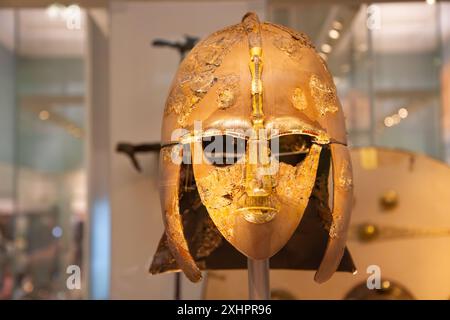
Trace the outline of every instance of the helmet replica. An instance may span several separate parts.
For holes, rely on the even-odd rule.
[[[346,143],[344,117],[331,76],[325,64],[305,35],[279,25],[260,22],[255,14],[247,13],[241,23],[216,32],[198,44],[182,62],[171,87],[164,112],[160,161],[161,198],[165,231],[157,250],[150,271],[154,273],[182,270],[191,281],[201,280],[201,269],[221,269],[245,267],[245,256],[255,259],[271,258],[271,268],[318,269],[314,279],[319,282],[327,281],[337,269],[351,272],[355,270],[352,260],[345,247],[352,202],[352,177],[351,162]],[[329,207],[328,178],[332,166],[332,211]]]

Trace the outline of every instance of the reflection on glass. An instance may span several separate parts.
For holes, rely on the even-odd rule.
[[[377,144],[392,147],[397,147],[425,153],[437,158],[443,158],[441,146],[442,140],[440,133],[440,98],[439,93],[440,43],[438,35],[438,27],[439,23],[436,6],[420,3],[394,4],[379,4],[379,13],[381,17],[381,23],[380,27],[372,31],[374,95],[374,104],[376,124],[375,131]]]
[[[15,128],[14,124],[15,114],[15,82],[14,25],[14,10],[0,10],[0,11],[0,299],[9,299],[13,297],[14,281],[13,254],[14,250],[12,220],[13,220],[15,185],[15,168],[14,164],[15,156],[14,148],[15,136]]]
[[[445,159],[443,144],[444,137],[449,151],[450,131],[448,94],[441,100],[441,87],[444,94],[447,90],[440,80],[448,82],[448,57],[449,29],[448,20],[449,4],[429,4],[425,2],[397,3],[376,3],[369,5],[335,5],[331,4],[313,5],[282,3],[270,1],[269,18],[275,22],[287,25],[307,33],[327,63],[333,75],[345,111],[350,144],[356,146],[378,145],[405,149],[425,153],[439,159]],[[444,122],[442,123],[442,112],[444,112]]]
[[[8,286],[9,274],[14,282],[8,293],[1,298],[30,299],[54,299],[81,298],[82,290],[67,290],[66,283],[68,275],[65,270],[71,265],[82,266],[82,235],[86,212],[86,181],[84,163],[84,66],[83,55],[84,33],[81,12],[79,25],[66,21],[70,15],[64,15],[64,19],[57,15],[49,15],[45,9],[21,9],[11,13],[12,28],[10,34],[16,49],[8,51],[12,62],[0,66],[13,66],[8,78],[13,80],[13,103],[5,102],[2,94],[2,104],[8,104],[12,110],[8,121],[14,125],[9,128],[1,126],[1,130],[5,130],[5,137],[14,137],[6,142],[13,155],[7,159],[6,148],[1,148],[0,157],[5,158],[6,168],[13,173],[9,190],[2,191],[0,202],[4,208],[9,207],[3,198],[13,203],[7,219],[0,220],[1,239],[7,234],[10,240],[10,253],[7,259],[0,260],[0,265],[6,266],[1,271],[0,291]],[[3,49],[0,44],[0,59],[8,59],[1,55]],[[5,90],[5,85],[1,82],[0,90]],[[70,16],[72,20],[76,17],[73,11]],[[6,174],[2,166],[1,175]]]

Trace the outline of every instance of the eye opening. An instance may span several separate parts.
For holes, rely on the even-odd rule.
[[[202,149],[204,156],[208,162],[217,167],[225,167],[236,163],[245,155],[247,146],[247,139],[237,137],[230,135],[213,135],[202,138]],[[269,140],[269,145],[272,155],[280,162],[295,166],[304,160],[309,151],[312,144],[312,137],[308,135],[298,134],[289,134],[276,137]]]
[[[272,154],[278,161],[284,163],[295,166],[304,160],[309,151],[312,144],[312,139],[309,135],[294,134],[290,134],[272,138],[270,141],[270,146]]]
[[[245,154],[246,146],[247,142],[246,139],[240,138],[234,136],[228,135],[213,135],[215,136],[202,137],[202,147],[204,156],[208,161],[210,163],[215,166],[222,167],[228,166],[237,163]]]

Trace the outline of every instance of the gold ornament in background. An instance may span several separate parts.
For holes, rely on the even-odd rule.
[[[365,148],[360,148],[359,152],[360,154],[360,165],[363,169],[368,170],[374,170],[378,168],[378,156],[377,149],[373,147],[363,147]]]
[[[271,300],[297,300],[296,296],[289,291],[284,289],[272,289],[271,292]]]
[[[450,236],[450,228],[445,228],[401,227],[386,225],[381,225],[370,223],[363,223],[351,226],[349,234],[349,240],[367,243],[380,240],[392,240],[413,238],[426,237],[437,237]]]
[[[377,289],[369,289],[367,286],[367,281],[364,281],[354,287],[348,292],[344,298],[346,300],[414,300],[415,298],[409,290],[397,281],[383,279],[381,283],[381,288]]]
[[[375,240],[378,236],[378,232],[379,234],[378,228],[376,225],[367,223],[368,224],[361,224],[358,229],[359,229],[358,232],[359,240],[363,242],[369,242]]]
[[[398,204],[398,193],[394,190],[388,190],[381,196],[379,201],[381,208],[385,211],[387,211],[392,210],[396,208]]]

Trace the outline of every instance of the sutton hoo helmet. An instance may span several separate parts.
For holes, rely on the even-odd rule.
[[[242,254],[253,259],[271,258],[278,268],[318,269],[314,279],[319,282],[327,281],[337,269],[354,271],[353,263],[345,247],[352,202],[352,174],[350,157],[347,147],[343,112],[337,97],[332,78],[325,64],[305,35],[279,25],[260,22],[254,13],[246,14],[241,23],[216,32],[198,44],[182,62],[173,82],[166,104],[163,123],[160,162],[161,198],[165,233],[159,245],[150,272],[156,273],[181,269],[191,281],[198,281],[201,277],[200,269],[234,268],[242,266]],[[331,162],[332,172],[332,210],[329,209],[328,181]],[[312,241],[317,229],[324,241]],[[308,256],[320,257],[321,263],[316,261]],[[237,251],[227,256],[227,250]]]

